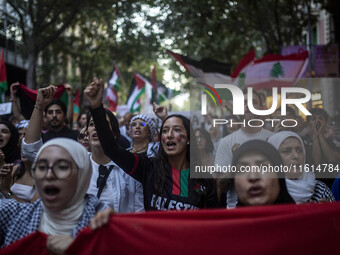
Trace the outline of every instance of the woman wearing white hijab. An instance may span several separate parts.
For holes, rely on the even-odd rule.
[[[80,144],[70,139],[64,138],[58,138],[49,141],[40,148],[32,168],[32,175],[39,194],[41,199],[32,204],[19,203],[12,199],[0,200],[0,246],[4,247],[17,240],[37,230],[48,234],[47,247],[51,252],[59,254],[63,252],[71,243],[80,230],[89,225],[90,219],[94,217],[97,211],[104,209],[102,203],[98,201],[96,197],[86,194],[92,173],[91,165],[87,150]]]
[[[274,146],[279,152],[285,166],[291,167],[292,171],[285,173],[286,179],[286,183],[289,194],[292,196],[296,203],[318,202],[327,201],[334,201],[334,197],[328,187],[322,182],[315,179],[314,173],[307,171],[304,166],[305,164],[306,153],[303,141],[298,134],[290,131],[282,131],[275,134],[268,139],[268,142]]]

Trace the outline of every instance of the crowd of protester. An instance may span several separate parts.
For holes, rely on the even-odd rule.
[[[0,125],[0,247],[4,247],[33,232],[39,230],[49,235],[47,246],[50,251],[60,255],[69,246],[81,229],[89,225],[94,229],[106,223],[111,213],[131,213],[155,210],[181,210],[205,208],[223,208],[290,203],[331,202],[340,199],[340,182],[335,171],[327,175],[319,175],[309,170],[325,163],[339,168],[340,154],[340,126],[339,115],[330,121],[326,111],[318,108],[311,109],[312,115],[305,120],[296,114],[293,108],[288,107],[286,116],[282,116],[279,107],[271,117],[281,120],[285,118],[294,119],[299,123],[296,127],[285,127],[278,122],[271,126],[241,125],[242,121],[263,118],[255,115],[248,109],[247,95],[245,95],[245,114],[241,116],[215,116],[211,112],[203,119],[193,114],[192,121],[182,115],[169,115],[166,107],[154,104],[155,119],[143,113],[135,115],[128,113],[118,119],[114,114],[103,106],[104,83],[95,77],[83,92],[89,105],[88,110],[80,114],[78,120],[71,127],[70,106],[66,106],[61,100],[53,98],[57,88],[51,85],[38,90],[37,97],[30,120],[24,120],[17,105],[15,95],[18,83],[11,85],[11,100],[13,104],[13,116],[8,120],[1,118]],[[236,166],[237,172],[215,172],[211,178],[192,178],[190,171],[191,166]],[[289,172],[240,171],[244,166],[286,166]],[[256,109],[265,108],[263,98],[254,90],[252,103]],[[213,118],[222,118],[229,121],[226,125],[212,125]],[[72,96],[72,88],[68,85],[68,94]]]

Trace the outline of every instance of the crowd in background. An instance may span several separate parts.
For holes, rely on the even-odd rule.
[[[154,104],[155,119],[144,113],[136,114],[128,113],[117,118],[113,113],[103,106],[103,81],[94,77],[93,82],[85,89],[84,94],[89,105],[88,110],[80,114],[77,123],[73,123],[68,108],[61,100],[53,98],[57,87],[51,86],[39,89],[30,120],[24,120],[17,105],[15,95],[17,83],[11,86],[11,100],[13,104],[13,115],[9,118],[0,120],[0,223],[0,246],[4,247],[36,230],[49,234],[48,248],[55,253],[62,254],[82,228],[91,223],[94,229],[106,222],[111,213],[130,213],[154,210],[180,210],[206,208],[250,206],[288,203],[331,202],[340,199],[340,183],[335,170],[326,175],[307,170],[325,164],[339,169],[340,153],[340,114],[330,119],[326,111],[318,108],[310,109],[311,115],[305,119],[298,115],[295,109],[288,107],[286,116],[282,116],[280,107],[270,116],[257,116],[249,111],[247,99],[245,103],[245,114],[241,116],[207,114],[205,118],[192,114],[190,120],[182,115],[170,115],[165,106]],[[238,171],[231,173],[215,172],[213,178],[190,178],[190,167],[195,166],[235,166]],[[297,127],[284,127],[279,120],[274,125],[256,126],[242,125],[242,120],[265,119],[296,119]],[[238,170],[245,166],[286,166],[298,171],[280,172],[243,172]],[[257,110],[267,107],[256,90],[253,94],[253,105]],[[228,124],[214,126],[212,119],[228,119]],[[68,95],[72,96],[72,87],[68,86]]]

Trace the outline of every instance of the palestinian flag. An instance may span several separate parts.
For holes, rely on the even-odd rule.
[[[181,171],[176,169],[172,167],[172,194],[177,195],[183,197],[188,197],[188,187],[189,173],[189,169],[183,170]]]
[[[7,77],[6,68],[4,60],[4,56],[3,49],[1,49],[0,66],[0,103],[3,103],[4,101],[4,92],[6,92],[8,88],[7,81]]]
[[[180,94],[181,92],[177,90],[173,90],[165,86],[163,83],[157,82],[157,103],[159,104],[163,102],[171,99],[176,96]]]
[[[33,111],[37,95],[37,90],[28,89],[25,85],[21,84],[20,85],[16,95],[19,97],[20,101],[21,112],[25,118],[26,119],[30,119],[31,115]],[[65,99],[68,103],[68,99],[66,91],[64,85],[59,85],[57,88],[56,94],[55,94],[54,98],[60,98],[65,104]]]
[[[127,102],[128,107],[129,111],[133,113],[140,112],[141,110],[141,101],[143,94],[144,96],[145,102],[143,112],[152,112],[151,95],[152,97],[152,85],[144,78],[140,75],[139,74],[135,74],[131,85]]]
[[[119,87],[118,78],[120,75],[116,66],[115,67],[112,73],[111,77],[109,81],[108,87],[106,91],[106,100],[109,102],[110,106],[109,110],[112,111],[116,111],[118,103],[118,93]]]
[[[281,56],[283,55],[270,54],[266,55],[259,60],[253,59],[251,53],[247,54],[245,58],[241,60],[240,65],[244,66],[240,68],[237,68],[232,76],[234,78],[232,83],[241,87],[246,86],[251,86],[257,89],[263,89],[275,87],[284,87],[291,86],[295,83],[296,79],[301,78],[307,67],[308,63],[308,51],[304,51],[300,53]],[[242,65],[241,63],[244,60]]]
[[[185,56],[170,51],[167,52],[183,65],[188,72],[199,82],[208,84],[212,86],[215,84],[227,84],[231,82],[230,72],[231,68],[231,64],[224,63],[208,58],[197,61]]]

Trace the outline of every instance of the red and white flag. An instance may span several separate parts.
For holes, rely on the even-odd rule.
[[[118,78],[120,75],[116,66],[115,66],[108,84],[108,86],[106,94],[106,99],[109,103],[110,105],[109,110],[114,111],[116,111],[118,103],[118,93],[119,87]]]
[[[256,60],[253,49],[242,59],[231,76],[233,79],[233,84],[242,88],[243,87],[251,86],[257,89],[262,89],[276,87],[283,87],[292,86],[298,78],[301,78],[308,65],[308,50],[297,54],[292,54],[284,56],[275,54],[270,54],[266,55],[260,59]]]
[[[143,113],[153,112],[152,111],[152,106],[151,102],[152,92],[152,86],[148,80],[147,80],[139,74],[135,74],[133,82],[130,89],[131,92],[128,99],[127,103],[129,111],[133,113],[142,111],[141,110],[142,100],[142,96],[144,93],[144,102]]]

